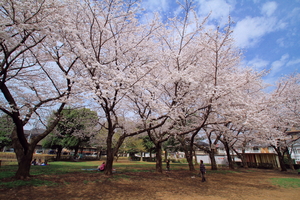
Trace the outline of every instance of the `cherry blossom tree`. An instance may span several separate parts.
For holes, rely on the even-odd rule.
[[[74,51],[78,56],[83,64],[83,68],[78,69],[78,80],[83,90],[82,92],[91,103],[100,115],[105,117],[103,126],[107,131],[106,143],[107,149],[106,174],[112,174],[112,166],[114,157],[117,153],[125,138],[131,136],[144,132],[146,130],[139,130],[135,127],[128,127],[130,124],[123,124],[121,119],[126,109],[129,100],[127,96],[135,87],[155,66],[156,62],[152,55],[157,45],[152,38],[153,32],[160,26],[154,20],[149,23],[142,24],[138,21],[137,16],[139,9],[136,1],[103,0],[105,1],[78,1],[77,4],[71,5],[69,9],[72,10],[73,16],[71,33],[68,37],[69,42],[72,43]],[[117,130],[122,130],[122,135],[118,137],[117,142],[114,146],[113,141]]]
[[[257,142],[261,143],[265,143],[273,147],[277,154],[279,159],[280,166],[282,171],[287,171],[284,161],[284,155],[289,153],[288,149],[298,138],[291,139],[291,136],[287,135],[286,132],[287,131],[294,127],[299,127],[299,99],[299,86],[300,74],[293,74],[282,78],[277,82],[275,90],[270,93],[271,94],[266,94],[265,98],[262,102],[263,109],[260,111],[261,116],[260,120],[262,124],[259,130],[259,134],[257,138]]]
[[[66,55],[69,46],[64,44],[63,38],[59,37],[59,30],[63,27],[64,21],[63,3],[53,0],[38,1],[34,0],[22,1],[1,1],[0,10],[0,19],[1,23],[0,38],[0,83],[1,97],[0,110],[11,117],[15,125],[15,128],[12,133],[12,140],[18,163],[18,169],[16,173],[16,178],[25,178],[29,176],[30,166],[33,152],[36,145],[39,141],[51,132],[59,121],[59,115],[66,103],[66,101],[71,92],[72,84],[70,77],[72,73],[71,69],[76,65],[78,58],[70,54]],[[24,126],[34,119],[38,120],[46,126],[46,131],[32,139],[29,143],[24,136]],[[56,116],[50,124],[46,125],[47,108],[54,106],[57,108]]]

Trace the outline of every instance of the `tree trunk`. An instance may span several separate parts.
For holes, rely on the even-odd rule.
[[[243,168],[247,169],[248,167],[247,161],[245,155],[245,150],[243,147],[242,152],[241,157],[240,157],[242,161],[243,167]]]
[[[112,170],[114,158],[114,151],[112,145],[112,139],[113,135],[112,128],[110,132],[110,129],[108,134],[106,144],[107,142],[107,155],[106,162],[105,173],[106,175],[110,175],[112,174]]]
[[[107,156],[106,161],[105,174],[107,175],[111,175],[112,173],[113,165],[114,157],[113,150],[107,150]]]
[[[77,158],[78,154],[79,147],[79,143],[75,146],[74,159]]]
[[[161,144],[162,143],[158,142],[155,144],[156,156],[156,172],[158,172],[162,173],[162,153]]]
[[[27,151],[25,151],[20,142],[15,132],[14,133],[13,131],[12,136],[13,145],[17,159],[18,164],[18,168],[16,173],[15,176],[16,179],[25,179],[30,176],[30,171],[31,163],[35,146],[33,145],[29,145],[28,143],[28,147]]]
[[[193,151],[191,150],[189,151],[185,151],[186,158],[189,166],[189,170],[191,171],[195,171],[194,165],[193,162]]]
[[[56,159],[57,161],[61,160],[61,157],[62,147],[58,147],[57,150]]]
[[[287,154],[288,161],[289,165],[292,170],[295,170],[292,158],[291,159],[291,155],[288,148],[286,147],[285,153]]]
[[[281,153],[280,148],[280,147],[276,148],[278,149],[277,154],[278,156],[281,169],[281,171],[287,171],[287,169],[284,162],[284,155]]]
[[[211,149],[208,153],[209,153],[209,155],[211,162],[211,170],[217,170],[217,166],[215,158],[215,149]]]
[[[193,153],[195,160],[194,158],[195,162],[195,166],[196,165],[198,164],[197,160],[196,151],[194,149]]]
[[[232,160],[231,153],[230,155],[230,150],[229,146],[227,142],[222,142],[224,145],[226,151],[228,163],[230,169],[234,169],[234,164]]]
[[[19,160],[21,160],[21,162],[18,162],[18,169],[16,173],[15,178],[20,179],[25,179],[30,176],[30,171],[31,163],[33,155],[33,152],[29,152],[25,155],[26,154],[20,155],[18,155]]]
[[[25,154],[24,150],[19,142],[18,141],[18,146],[15,142],[14,145],[14,147],[18,163],[18,169],[15,176],[16,179],[25,179],[30,176],[30,171],[31,163],[33,155],[34,148],[31,146],[29,146],[28,150]]]

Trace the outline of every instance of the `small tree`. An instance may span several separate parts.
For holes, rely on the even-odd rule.
[[[90,140],[99,130],[97,113],[89,109],[85,108],[78,109],[69,107],[62,111],[62,116],[60,121],[55,129],[54,133],[48,137],[48,145],[57,147],[58,151],[58,160],[61,153],[62,148],[75,149],[75,153],[74,156],[76,156],[78,152],[80,146],[85,147],[83,146],[87,146]]]
[[[14,124],[11,118],[7,115],[1,115],[0,120],[0,152],[4,147],[9,146],[13,145],[12,144],[12,141],[10,137],[11,133],[12,132],[14,128]]]

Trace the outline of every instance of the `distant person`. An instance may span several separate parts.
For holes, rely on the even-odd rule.
[[[42,160],[40,158],[36,164],[39,165],[43,164],[42,163]]]
[[[202,182],[205,182],[206,180],[205,176],[206,170],[204,163],[203,165],[203,160],[200,160],[200,171],[202,178]]]
[[[31,165],[37,165],[37,162],[35,158],[31,163]]]
[[[170,171],[170,160],[169,159],[166,161],[166,165],[167,171]]]
[[[106,165],[104,161],[98,168],[99,171],[104,171],[105,169],[105,167]]]

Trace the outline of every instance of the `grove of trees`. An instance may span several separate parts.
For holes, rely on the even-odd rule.
[[[202,147],[213,156],[215,143],[222,142],[228,151],[237,148],[245,148],[251,144],[266,144],[275,148],[279,156],[283,156],[287,149],[296,140],[289,140],[285,132],[291,128],[299,127],[300,74],[294,74],[280,79],[272,92],[266,92],[266,86],[262,79],[265,73],[243,66],[241,50],[236,47],[232,35],[232,23],[229,16],[227,26],[222,27],[206,26],[206,18],[200,19],[194,11],[193,0],[180,1],[180,10],[174,18],[165,19],[157,13],[146,17],[136,0],[60,0],[3,0],[0,4],[0,19],[1,23],[0,40],[0,110],[11,119],[14,125],[10,136],[18,161],[18,168],[15,178],[27,178],[30,174],[30,164],[36,144],[51,133],[59,132],[62,137],[75,136],[83,141],[88,137],[91,143],[101,146],[105,145],[107,152],[107,163],[106,174],[112,174],[113,161],[126,138],[144,134],[153,142],[157,155],[156,163],[157,171],[161,172],[161,145],[170,139],[180,141],[185,151],[190,170],[194,170],[192,156],[199,137],[208,141],[210,146]],[[24,134],[24,127],[37,123],[45,127],[45,132],[27,141]],[[90,109],[86,118],[76,118],[83,115],[80,109],[70,110],[67,106],[71,108],[85,107]],[[84,121],[92,116],[95,120],[88,125]],[[139,146],[139,152],[145,150]]]

